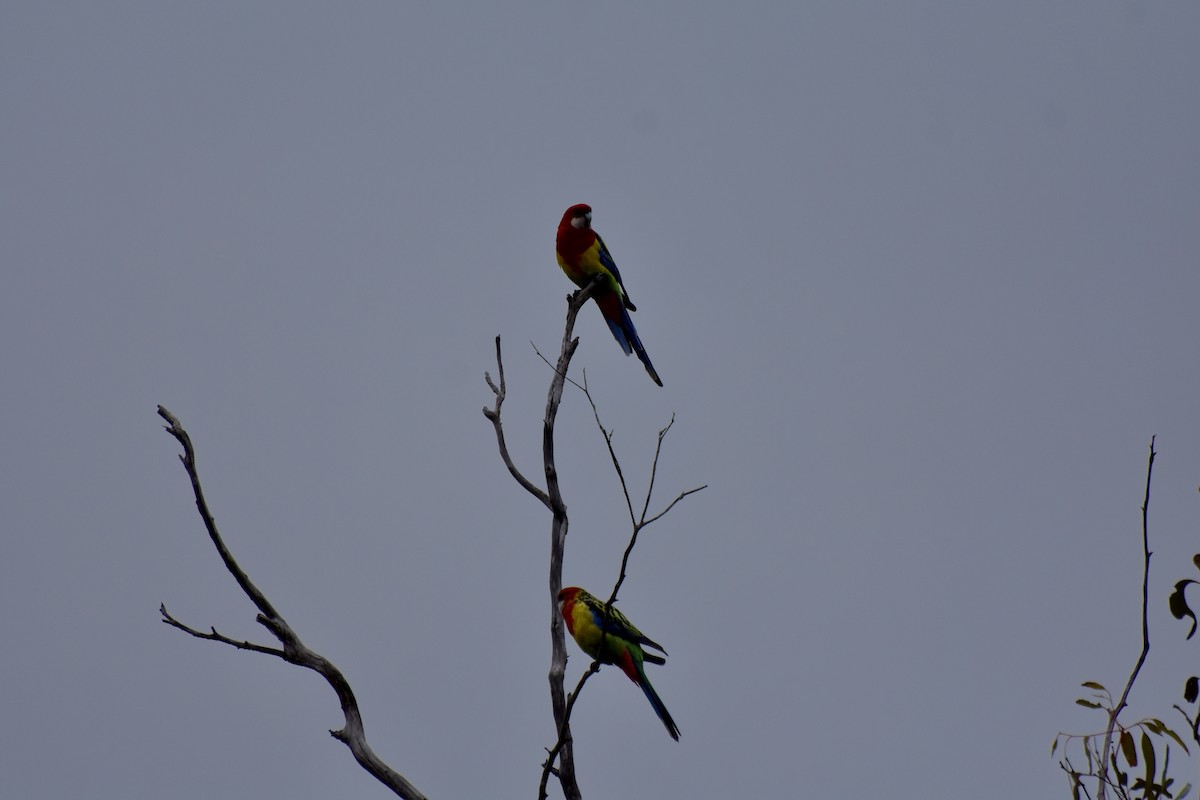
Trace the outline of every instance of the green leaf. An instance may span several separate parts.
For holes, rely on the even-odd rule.
[[[1191,639],[1196,632],[1198,623],[1196,615],[1188,605],[1186,597],[1185,590],[1188,585],[1196,583],[1196,581],[1186,579],[1177,582],[1173,591],[1169,597],[1169,607],[1172,614],[1175,618],[1181,620],[1186,617],[1192,620],[1191,627],[1186,638]]]
[[[1098,691],[1107,691],[1105,687],[1101,684],[1097,682],[1091,681],[1086,681],[1081,684],[1083,687],[1092,689]]]
[[[1057,734],[1052,743],[1051,754],[1052,757],[1055,753],[1059,742],[1059,738]]]
[[[1138,759],[1135,744],[1132,736],[1129,731],[1123,731],[1120,738],[1120,744],[1123,756],[1130,767],[1137,767]]]
[[[1162,725],[1162,731],[1176,742],[1183,749],[1190,755],[1190,751],[1187,746],[1177,733],[1165,725]]]
[[[1176,796],[1176,800],[1183,800],[1190,792],[1193,784],[1189,783],[1184,786]]]
[[[1100,704],[1095,702],[1080,698],[1075,700],[1075,704],[1089,708],[1098,709],[1103,708]]]
[[[1156,771],[1156,756],[1152,740],[1148,734],[1143,731],[1141,739],[1141,746],[1145,767],[1146,782],[1148,785],[1153,784]]]

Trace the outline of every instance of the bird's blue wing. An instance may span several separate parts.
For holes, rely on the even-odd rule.
[[[618,268],[602,237],[596,234],[596,239],[599,246],[599,259],[602,266],[612,274],[621,290],[623,303],[630,311],[636,311],[636,306],[630,301]]]

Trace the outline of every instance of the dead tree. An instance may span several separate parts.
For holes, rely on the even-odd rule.
[[[568,520],[554,465],[554,432],[556,416],[566,382],[576,385],[587,397],[604,438],[624,493],[633,529],[606,610],[611,609],[624,578],[628,560],[641,530],[664,515],[679,501],[705,486],[683,492],[661,511],[647,516],[663,440],[675,420],[659,431],[647,494],[639,516],[635,513],[623,474],[612,444],[611,431],[605,429],[587,386],[567,379],[567,370],[579,341],[572,334],[575,317],[596,286],[592,284],[570,296],[562,345],[548,393],[543,438],[543,463],[547,489],[538,488],[517,469],[509,455],[499,414],[505,397],[505,380],[499,336],[496,340],[498,383],[485,376],[495,395],[494,407],[482,410],[495,427],[501,456],[514,478],[552,512],[550,578],[552,655],[550,677],[552,705],[558,735],[544,762],[538,795],[545,799],[549,775],[556,774],[568,799],[581,797],[575,778],[569,721],[572,707],[588,677],[599,669],[599,662],[593,662],[570,695],[564,693],[563,678],[567,657],[562,623],[554,604],[561,585],[561,572]],[[330,660],[305,645],[296,632],[239,565],[218,530],[203,493],[193,443],[180,421],[162,405],[157,412],[168,424],[164,427],[184,448],[180,458],[191,483],[198,511],[210,538],[227,570],[258,610],[255,620],[270,632],[280,647],[229,638],[213,627],[203,630],[187,625],[170,614],[164,604],[159,605],[163,622],[192,636],[252,652],[268,655],[313,671],[323,677],[337,695],[344,717],[343,726],[328,733],[348,747],[358,763],[397,796],[409,800],[426,800],[424,794],[374,753],[366,739],[361,712],[348,680]]]

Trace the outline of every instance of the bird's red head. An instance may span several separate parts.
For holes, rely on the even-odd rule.
[[[590,228],[592,211],[591,207],[586,204],[577,204],[570,207],[565,211],[559,226],[560,230],[571,228],[578,229]]]
[[[567,611],[568,604],[573,606],[577,596],[580,591],[579,587],[568,587],[561,589],[557,596],[557,609],[559,613],[563,618],[566,624],[568,631],[574,635],[574,624],[572,614]]]

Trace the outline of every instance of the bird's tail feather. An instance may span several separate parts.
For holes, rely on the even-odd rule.
[[[679,730],[675,722],[645,675],[642,671],[638,683],[671,737],[675,740],[679,741]]]
[[[628,311],[622,305],[616,305],[615,309],[609,310],[602,308],[605,320],[618,343],[626,354],[635,353],[654,382],[661,387],[663,383],[644,348]]]
[[[629,326],[627,333],[628,338],[633,349],[639,359],[652,379],[658,386],[662,387],[663,383],[656,371],[649,358],[627,313],[624,314]]]
[[[605,316],[605,320],[618,343],[622,348],[626,355],[632,354],[632,347],[630,341],[623,328],[621,320],[612,320]]]

